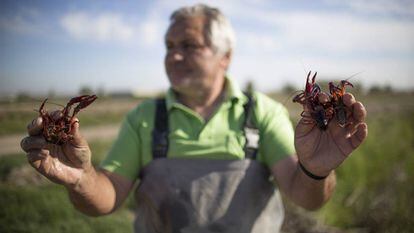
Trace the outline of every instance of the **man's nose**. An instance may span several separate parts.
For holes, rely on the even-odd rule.
[[[182,53],[174,53],[173,55],[173,59],[177,61],[182,61],[184,57]]]
[[[169,53],[169,56],[168,57],[173,61],[180,61],[184,60],[184,56],[182,50],[180,49],[173,49],[167,53]]]

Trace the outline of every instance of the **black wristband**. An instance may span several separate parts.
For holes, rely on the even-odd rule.
[[[298,162],[300,167],[303,172],[308,176],[313,179],[318,180],[322,180],[324,179],[329,175],[325,176],[319,176],[315,175],[307,170],[302,164],[299,160]]]

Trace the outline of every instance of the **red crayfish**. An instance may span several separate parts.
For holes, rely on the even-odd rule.
[[[346,80],[341,80],[339,85],[335,86],[333,82],[329,82],[329,89],[331,98],[331,102],[333,106],[338,122],[341,127],[345,126],[347,122],[347,119],[346,108],[343,102],[342,96],[344,95],[346,86],[350,86],[353,87],[353,84],[349,82]]]
[[[310,79],[311,72],[309,72],[307,76],[306,85],[304,90],[293,98],[293,102],[299,103],[305,106],[307,108],[300,114],[303,118],[304,123],[316,123],[317,127],[322,130],[326,130],[329,123],[332,118],[336,116],[338,123],[343,128],[347,123],[346,107],[343,103],[342,96],[344,95],[346,86],[354,87],[351,83],[345,80],[342,80],[339,85],[335,86],[332,81],[329,83],[329,87],[330,93],[324,93],[329,97],[328,101],[321,102],[320,95],[322,91],[319,85],[315,82],[317,71],[313,76],[311,80]]]
[[[39,114],[42,118],[43,125],[43,129],[42,133],[46,141],[59,145],[61,145],[67,142],[73,138],[72,127],[75,122],[73,120],[76,114],[82,109],[88,106],[97,99],[97,95],[82,95],[77,97],[72,98],[60,112],[59,114],[54,114],[50,115],[44,108],[45,105],[48,99],[45,99],[38,110]],[[77,104],[75,108],[73,109],[72,114],[70,114],[73,104]]]

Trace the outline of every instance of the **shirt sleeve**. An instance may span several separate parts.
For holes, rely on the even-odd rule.
[[[117,138],[111,148],[107,156],[100,165],[100,167],[108,171],[116,173],[120,175],[133,181],[137,178],[141,166],[140,161],[140,154],[141,141],[138,135],[137,130],[133,127],[131,123],[131,119],[133,115],[131,111],[124,120],[121,127]]]
[[[259,160],[265,163],[269,168],[282,159],[288,156],[295,154],[294,141],[294,132],[292,124],[290,120],[288,111],[283,105],[274,101],[268,97],[261,94],[258,103],[258,111],[262,117],[258,117],[260,134]]]

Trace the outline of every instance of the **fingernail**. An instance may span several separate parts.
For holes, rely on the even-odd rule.
[[[24,148],[26,141],[27,138],[26,137],[22,139],[20,143],[21,148],[24,149]]]

